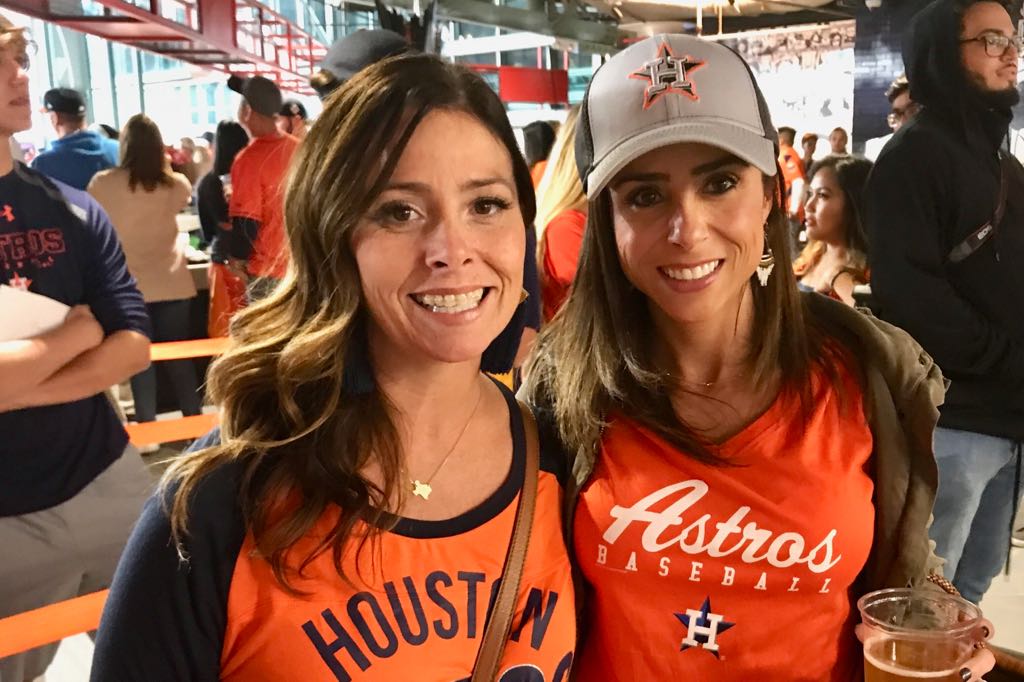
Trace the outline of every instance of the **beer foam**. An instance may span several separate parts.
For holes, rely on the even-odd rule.
[[[952,668],[948,670],[935,672],[930,672],[916,671],[894,666],[887,662],[883,662],[865,649],[865,657],[869,663],[881,671],[901,678],[924,679],[936,679],[949,678],[950,675],[956,675],[956,670]]]

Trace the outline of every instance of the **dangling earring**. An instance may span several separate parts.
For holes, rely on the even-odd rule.
[[[762,288],[766,286],[774,268],[775,262],[774,255],[768,240],[767,228],[765,232],[764,250],[756,270],[757,277]]]

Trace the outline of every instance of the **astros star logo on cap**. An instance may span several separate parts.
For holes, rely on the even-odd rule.
[[[672,49],[666,42],[662,42],[659,47],[657,58],[644,63],[642,69],[630,74],[629,78],[649,81],[644,93],[643,109],[647,110],[661,97],[670,92],[683,95],[694,101],[699,101],[699,96],[696,91],[695,85],[690,79],[690,73],[706,65],[705,61],[695,59],[689,56],[677,57],[672,53]]]

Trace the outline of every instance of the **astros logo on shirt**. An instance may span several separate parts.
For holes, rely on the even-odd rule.
[[[720,659],[717,637],[734,626],[735,623],[726,622],[723,615],[711,612],[711,606],[710,597],[706,597],[699,610],[687,609],[684,614],[677,613],[673,614],[681,623],[687,627],[687,634],[681,641],[680,651],[685,651],[691,648],[698,647],[705,649],[716,657]]]

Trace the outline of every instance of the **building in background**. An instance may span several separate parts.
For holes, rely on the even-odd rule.
[[[33,92],[41,93],[53,87],[72,87],[85,93],[90,104],[88,120],[120,130],[129,117],[142,111],[156,121],[168,142],[185,137],[199,138],[203,133],[214,130],[218,121],[235,117],[239,97],[227,89],[221,73],[8,11],[21,24],[28,26],[39,48],[30,73]],[[601,55],[566,51],[559,48],[576,46],[549,37],[464,22],[440,21],[442,53],[454,61],[481,65],[568,69],[570,76],[570,101],[580,101],[594,67],[600,63]],[[366,6],[326,5],[320,0],[263,0],[265,4],[306,31],[323,44],[330,44],[335,38],[359,29],[377,27],[376,12]],[[565,106],[509,102],[510,117],[517,128],[537,119],[561,121],[567,112]],[[54,133],[42,115],[35,115],[32,128],[17,138],[28,153],[44,147],[52,138]],[[314,119],[321,107],[316,97],[288,94],[301,99]],[[485,76],[497,90],[497,79]]]

